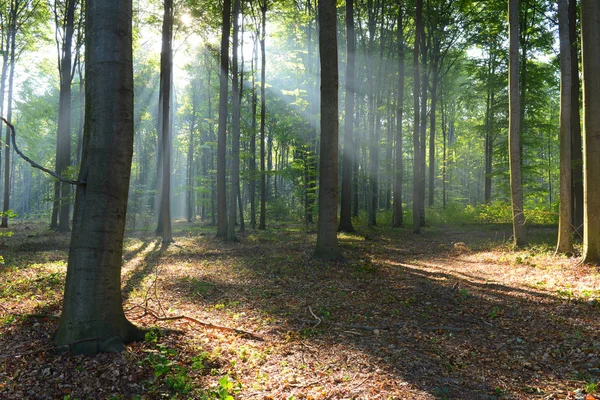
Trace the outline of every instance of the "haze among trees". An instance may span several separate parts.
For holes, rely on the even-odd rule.
[[[597,0],[427,0],[296,0],[51,0],[0,0],[0,113],[4,119],[0,163],[3,236],[21,235],[32,240],[50,236],[70,243],[56,313],[60,313],[52,347],[78,355],[124,351],[131,342],[147,340],[163,361],[174,355],[157,345],[161,335],[149,325],[176,320],[254,340],[264,340],[256,332],[209,323],[161,302],[157,284],[194,286],[192,298],[209,294],[214,284],[188,276],[161,275],[159,265],[172,274],[206,252],[231,259],[238,269],[254,263],[246,255],[253,254],[269,278],[286,275],[284,256],[303,273],[298,282],[328,280],[336,273],[353,278],[369,269],[390,270],[390,282],[400,279],[393,268],[414,274],[410,283],[435,273],[463,313],[476,312],[477,306],[465,307],[470,291],[461,288],[460,263],[477,252],[495,254],[486,260],[473,259],[492,280],[495,259],[508,260],[513,268],[538,268],[528,259],[545,256],[544,266],[555,262],[574,274],[589,285],[590,314],[598,315],[600,246],[600,7]],[[328,305],[307,305],[310,336],[318,329],[341,327],[360,336],[409,326],[392,320],[406,307],[419,300],[417,295],[402,300],[386,287],[392,306],[381,305],[391,315],[383,327],[367,320],[336,322]],[[167,361],[159,374],[157,357],[143,365],[154,368],[157,394],[162,385],[182,396],[192,393],[191,378],[179,377],[185,390],[170,381],[187,370]],[[145,268],[129,267],[128,244],[142,237]],[[430,330],[460,334],[473,328],[427,323]],[[441,310],[448,301],[433,290],[422,296]],[[15,248],[0,249],[12,272],[16,267]],[[551,290],[546,276],[531,290]],[[445,397],[444,389],[421,388],[429,395]],[[447,272],[431,260],[448,256]],[[47,312],[12,313],[2,304],[5,315],[43,315]],[[222,393],[233,394],[228,378],[223,378]],[[600,365],[600,359],[585,372],[593,377]],[[232,282],[243,278],[232,266]],[[364,316],[361,306],[348,301],[359,315]],[[359,287],[338,290],[358,295]],[[483,288],[481,302],[494,290]],[[131,310],[143,312],[133,322]],[[124,307],[138,295],[140,303]]]

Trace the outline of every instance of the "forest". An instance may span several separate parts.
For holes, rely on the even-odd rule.
[[[600,397],[600,115],[600,2],[589,0],[0,0],[0,193],[0,397],[10,399],[551,399],[592,400]]]

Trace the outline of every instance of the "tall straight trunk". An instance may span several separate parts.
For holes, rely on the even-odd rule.
[[[338,259],[342,257],[338,247],[337,238],[338,174],[338,131],[339,127],[338,114],[338,94],[339,86],[337,46],[337,31],[336,0],[319,0],[319,23],[320,29],[319,38],[321,82],[321,129],[320,152],[319,195],[318,202],[319,206],[317,236],[317,241],[314,256],[316,258]]]
[[[404,94],[405,72],[405,63],[403,25],[403,6],[400,0],[398,0],[398,19],[397,36],[398,58],[398,89],[396,111],[396,132],[395,155],[396,163],[394,187],[394,206],[392,223],[392,227],[398,228],[403,226],[402,188],[403,182],[403,106]]]
[[[192,93],[192,114],[190,124],[190,130],[187,154],[187,168],[186,213],[186,218],[188,222],[192,222],[195,214],[194,205],[195,205],[194,186],[195,169],[194,166],[194,154],[195,142],[194,144],[196,125],[196,118],[197,106],[196,95]]]
[[[421,34],[422,77],[421,90],[421,110],[420,115],[421,119],[420,126],[420,153],[419,160],[420,164],[419,173],[419,192],[420,190],[419,199],[420,203],[419,206],[420,210],[419,215],[421,228],[422,227],[426,226],[425,217],[426,189],[426,175],[427,165],[426,161],[427,147],[427,111],[429,80],[429,73],[427,68],[428,62],[428,50],[430,46],[429,44],[431,40],[430,37],[426,38],[423,23],[421,26],[422,31]]]
[[[231,23],[231,0],[223,0],[222,21],[221,53],[220,58],[220,89],[219,112],[218,135],[217,164],[217,191],[216,195],[217,209],[217,237],[227,237],[228,224],[227,219],[226,167],[227,126],[228,108],[229,42]],[[235,198],[231,201],[235,202]]]
[[[584,177],[584,223],[583,262],[588,263],[600,264],[600,173],[600,116],[598,112],[600,108],[600,4],[595,0],[581,0],[581,15],[583,75],[584,133],[583,137]]]
[[[558,0],[559,33],[560,53],[561,87],[560,94],[560,199],[559,222],[558,237],[556,253],[567,253],[573,251],[571,239],[573,231],[571,227],[572,216],[571,193],[572,176],[571,151],[571,102],[572,98],[571,93],[572,88],[571,65],[571,54],[569,36],[568,0]]]
[[[447,182],[447,105],[446,100],[444,95],[442,98],[441,116],[442,120],[442,136],[443,140],[442,167],[442,205],[443,209],[446,209],[446,205],[447,188],[446,190]]]
[[[237,218],[237,205],[240,188],[240,181],[239,177],[240,169],[240,161],[239,157],[240,153],[240,95],[238,71],[238,55],[239,29],[240,0],[234,0],[233,9],[233,53],[231,69],[233,78],[232,83],[232,148],[230,202],[227,236],[227,241],[236,241],[235,226]]]
[[[492,132],[493,126],[493,116],[492,109],[494,101],[494,91],[492,88],[491,78],[495,72],[493,65],[494,60],[490,48],[488,63],[487,74],[486,78],[487,82],[486,111],[485,124],[486,128],[485,137],[485,167],[484,190],[484,201],[487,205],[491,202],[492,180],[492,173],[493,141],[493,136]]]
[[[77,64],[79,79],[79,123],[77,133],[76,156],[76,165],[80,165],[81,159],[83,137],[84,123],[85,94],[85,82],[83,74],[83,65],[80,59]]]
[[[580,92],[581,88],[579,76],[579,56],[578,51],[579,45],[577,31],[577,0],[569,0],[569,36],[571,56],[571,80],[572,84],[571,97],[571,155],[573,167],[572,174],[572,225],[581,237],[583,233],[583,214],[584,210],[583,189],[583,165],[582,142],[581,126],[580,103]]]
[[[353,136],[356,74],[355,71],[355,56],[356,43],[354,25],[354,0],[346,0],[346,21],[347,41],[346,45],[347,49],[346,78],[345,116],[344,127],[345,134],[344,139],[341,193],[341,202],[339,231],[348,232],[354,232],[352,221],[351,208],[353,160],[354,154],[354,140]]]
[[[74,217],[62,311],[58,329],[54,337],[55,345],[77,354],[91,354],[99,352],[113,352],[125,350],[124,342],[144,339],[144,333],[128,321],[124,314],[121,291],[121,274],[122,254],[133,148],[133,112],[132,13],[132,0],[86,0],[86,45],[87,107],[84,140],[84,152],[78,181],[85,182],[77,187]],[[111,49],[111,51],[96,51],[92,49]]]
[[[156,231],[162,238],[163,245],[173,242],[170,205],[171,153],[171,93],[172,59],[173,21],[173,0],[164,0],[164,12],[162,32],[162,40],[161,63],[160,82],[161,102],[160,107],[161,117],[160,136],[160,146],[162,150],[162,163],[160,172],[162,176],[160,189],[161,193],[158,223]]]
[[[416,29],[413,56],[413,81],[414,86],[413,97],[414,105],[413,109],[414,113],[413,128],[413,232],[417,234],[420,233],[421,225],[421,218],[420,214],[421,192],[419,186],[420,185],[421,165],[420,159],[421,153],[420,126],[421,117],[420,103],[421,89],[420,87],[421,77],[419,65],[419,57],[422,38],[423,23],[422,18],[423,0],[417,0],[416,4],[415,21]]]
[[[66,16],[64,25],[61,27],[66,31],[60,47],[59,45],[61,57],[59,61],[60,88],[59,103],[59,114],[57,136],[56,173],[60,175],[64,174],[71,163],[70,154],[71,130],[71,85],[73,76],[72,71],[72,43],[74,32],[74,23],[76,0],[68,0],[66,4]],[[60,183],[59,197],[60,197],[59,221],[57,230],[64,233],[70,231],[69,223],[71,186],[66,183]],[[58,7],[56,0],[55,7]]]
[[[260,206],[259,229],[262,230],[266,229],[266,180],[265,159],[266,155],[265,146],[266,103],[266,93],[265,89],[266,69],[266,51],[265,47],[267,0],[263,0],[263,4],[261,6],[261,36],[260,40],[261,48],[261,116],[260,139],[260,171],[261,175],[260,196]]]
[[[256,70],[258,66],[258,31],[254,43],[252,65],[252,102],[251,106],[252,112],[251,128],[250,149],[249,169],[250,169],[249,195],[250,199],[250,222],[252,229],[256,229],[256,147],[257,117],[256,119],[258,97],[256,87]]]
[[[16,58],[17,11],[20,1],[15,1],[13,4],[14,9],[11,10],[10,36],[11,36],[10,49],[10,70],[8,80],[7,116],[7,120],[12,123],[12,106],[14,79],[14,75]],[[7,214],[10,208],[10,192],[11,188],[10,181],[11,173],[10,153],[11,149],[10,142],[10,133],[7,128],[5,137],[4,182],[3,210],[0,226],[2,228],[8,227],[8,218]]]
[[[515,248],[523,246],[526,242],[525,221],[523,203],[521,176],[520,133],[520,110],[519,85],[519,39],[518,0],[509,0],[509,8],[508,12],[509,18],[509,152],[510,180],[513,222],[513,243]]]
[[[308,90],[310,102],[311,112],[309,119],[310,123],[310,127],[308,131],[308,137],[306,141],[306,151],[305,160],[306,164],[305,183],[305,224],[313,224],[313,217],[317,187],[316,184],[316,156],[317,130],[317,118],[319,111],[319,98],[317,93],[319,89],[318,74],[315,69],[319,68],[315,64],[314,49],[312,37],[312,24],[309,22],[307,39],[308,43],[308,74],[315,77],[314,85],[309,81],[310,86]],[[311,0],[309,0],[309,15],[312,14],[312,6],[310,6]],[[316,30],[318,34],[318,22]]]
[[[435,158],[436,118],[437,109],[439,74],[439,50],[436,45],[433,52],[431,69],[432,73],[431,97],[430,120],[429,154],[429,176],[428,207],[434,207],[435,194],[434,192],[435,186],[435,179],[436,175]]]

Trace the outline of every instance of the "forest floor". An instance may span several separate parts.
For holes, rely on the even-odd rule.
[[[0,399],[225,399],[227,395],[240,399],[600,399],[600,268],[579,264],[579,258],[555,257],[552,251],[556,227],[529,227],[532,245],[520,252],[509,251],[509,225],[468,225],[427,228],[420,236],[404,230],[360,228],[359,233],[339,235],[346,261],[337,263],[311,260],[315,237],[301,226],[280,225],[241,234],[239,243],[224,243],[214,237],[214,229],[200,224],[176,223],[175,243],[165,250],[151,233],[129,232],[125,243],[123,277],[124,308],[130,320],[145,327],[156,326],[143,343],[131,343],[123,354],[104,354],[93,357],[72,356],[53,350],[51,336],[57,327],[65,275],[69,236],[50,232],[45,225],[14,222],[12,237],[1,237],[0,252],[6,263],[0,267]],[[189,319],[157,320],[151,313],[162,318],[185,315]]]

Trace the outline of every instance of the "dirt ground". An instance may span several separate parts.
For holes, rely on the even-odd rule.
[[[53,350],[51,335],[58,325],[69,237],[51,232],[44,225],[14,222],[12,237],[0,237],[0,253],[6,262],[0,268],[0,399],[227,399],[367,399],[600,399],[600,268],[578,264],[580,259],[552,255],[554,227],[530,227],[531,247],[515,253],[508,248],[509,226],[471,226],[426,228],[420,236],[405,229],[363,228],[356,234],[339,235],[345,262],[323,262],[310,259],[316,237],[302,226],[281,226],[241,234],[239,243],[226,243],[214,238],[214,229],[200,224],[176,223],[175,243],[164,250],[152,233],[129,233],[124,252],[123,285],[124,308],[130,320],[142,326],[161,328],[148,333],[146,342],[130,344],[123,354],[103,354],[93,357],[73,356]]]

